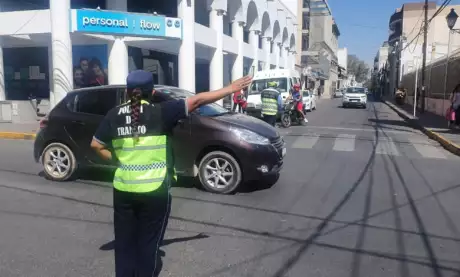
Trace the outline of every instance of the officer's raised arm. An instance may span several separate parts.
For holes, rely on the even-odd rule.
[[[250,84],[252,80],[252,76],[246,76],[233,82],[229,85],[221,89],[213,91],[199,93],[193,96],[186,99],[187,111],[190,112],[198,108],[203,105],[209,104],[219,100],[233,93],[241,90],[247,88]]]

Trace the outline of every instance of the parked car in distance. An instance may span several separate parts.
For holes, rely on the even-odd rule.
[[[227,194],[235,191],[244,181],[261,180],[275,183],[283,164],[283,158],[286,153],[284,140],[275,128],[258,119],[241,114],[231,112],[216,104],[208,104],[189,114],[188,118],[180,121],[173,131],[170,141],[174,149],[175,167],[178,176],[197,177],[204,189],[211,192]],[[78,169],[86,167],[100,167],[117,168],[115,163],[102,160],[89,146],[92,138],[101,121],[110,109],[127,101],[125,86],[103,86],[80,89],[70,92],[40,123],[34,146],[34,159],[42,164],[46,178],[57,181],[64,181],[70,179]],[[189,97],[194,93],[174,87],[156,86],[156,91],[151,100],[153,104],[174,99]]]
[[[303,109],[305,111],[309,111],[316,110],[316,95],[311,92],[307,90],[303,90],[305,91],[302,91]]]
[[[365,89],[361,87],[351,87],[346,89],[346,91],[342,98],[342,106],[345,108],[350,106],[361,107],[366,108],[367,102],[367,94],[365,93]]]
[[[343,96],[342,93],[342,89],[339,89],[333,92],[335,93],[333,94],[334,98],[338,98]]]

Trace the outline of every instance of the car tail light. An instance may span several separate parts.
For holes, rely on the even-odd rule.
[[[45,117],[41,120],[40,121],[39,125],[40,129],[41,129],[45,128],[48,124],[48,117]]]

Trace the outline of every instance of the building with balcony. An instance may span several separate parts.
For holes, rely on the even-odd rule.
[[[127,75],[131,70],[140,69],[151,71],[157,83],[178,86],[191,91],[202,91],[217,89],[246,74],[251,67],[257,70],[275,68],[294,68],[294,54],[296,50],[296,16],[278,0],[163,0],[155,1],[133,0],[53,0],[29,1],[1,0],[0,8],[0,100],[25,101],[31,97],[49,99],[51,107],[61,100],[67,93],[77,87],[101,84],[124,84]]]

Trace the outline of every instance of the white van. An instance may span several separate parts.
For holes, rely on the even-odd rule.
[[[261,92],[266,88],[269,82],[274,82],[278,83],[278,89],[281,93],[283,100],[285,100],[289,95],[289,93],[294,84],[300,84],[300,75],[297,71],[293,70],[283,69],[276,69],[272,70],[268,70],[256,72],[253,78],[252,83],[248,89],[247,106],[247,113],[254,116],[259,117],[261,116]]]

